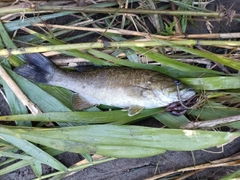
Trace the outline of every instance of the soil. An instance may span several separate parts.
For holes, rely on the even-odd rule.
[[[135,180],[147,178],[162,173],[196,165],[210,162],[211,161],[231,156],[239,152],[240,148],[240,137],[227,145],[219,148],[215,147],[207,150],[201,150],[190,152],[177,152],[169,151],[163,154],[147,158],[125,159],[119,159],[93,166],[75,173],[63,179],[65,180],[76,180],[80,179],[89,180],[114,179],[123,180],[130,179]],[[235,167],[221,167],[206,169],[202,171],[194,173],[186,178],[184,179],[217,179],[240,169],[238,165]],[[212,33],[219,33],[240,32],[240,23],[235,20],[226,26],[227,20],[221,21],[210,21],[213,26]],[[25,167],[0,177],[3,180],[26,180],[33,179],[35,176],[30,167]],[[240,13],[240,2],[237,0],[222,1],[218,0],[211,3],[208,7],[209,9],[214,10],[221,5],[228,9],[232,6],[232,10],[236,10],[236,13]],[[81,155],[74,153],[64,153],[55,157],[68,167],[81,160],[82,159]],[[189,24],[187,31],[187,34],[204,33],[209,33],[204,21],[197,21],[194,26]],[[0,93],[0,115],[11,114],[8,106]],[[158,122],[151,119],[140,123],[151,125],[149,126],[158,126]],[[47,165],[43,165],[43,173],[46,174],[55,171]],[[5,158],[1,158],[0,162],[5,160]],[[180,175],[177,172],[176,175]],[[174,179],[176,178],[172,177],[170,178]]]

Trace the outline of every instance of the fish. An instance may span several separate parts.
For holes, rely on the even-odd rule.
[[[183,84],[178,85],[179,91],[177,90],[177,86],[174,79],[158,72],[144,69],[138,69],[126,67],[111,67],[93,68],[89,70],[80,72],[74,71],[65,71],[59,68],[46,57],[39,53],[32,53],[30,54],[25,54],[24,58],[27,64],[19,66],[14,69],[15,72],[25,78],[31,81],[65,88],[74,92],[72,99],[72,105],[75,110],[81,110],[102,104],[105,105],[121,108],[128,111],[128,116],[133,116],[139,113],[144,109],[147,109],[160,107],[164,107],[174,102],[179,101],[179,96],[183,102],[195,95],[195,91]]]

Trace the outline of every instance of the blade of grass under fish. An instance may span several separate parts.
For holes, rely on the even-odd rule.
[[[37,84],[38,86],[46,92],[48,93],[57,99],[62,103],[68,108],[72,110],[73,110],[72,103],[72,97],[74,93],[71,91],[70,90],[55,86],[51,86],[43,84]]]
[[[28,127],[19,128],[8,126],[1,126],[0,130],[2,134],[14,135],[26,140],[64,151],[67,151],[81,153],[96,153],[102,155],[117,157],[146,157],[161,153],[167,150],[189,151],[194,150],[207,148],[227,143],[238,137],[240,134],[239,132],[234,133],[209,131],[190,130],[168,129],[162,129],[145,127],[126,125],[128,126],[116,125],[89,125],[87,126],[70,127],[60,128],[26,128]]]
[[[26,120],[30,121],[51,122],[74,122],[84,124],[110,123],[111,122],[124,124],[148,117],[158,113],[162,109],[158,108],[155,108],[157,109],[148,109],[144,110],[140,113],[134,116],[128,116],[128,112],[126,111],[117,110],[111,111],[89,112],[68,112],[60,113],[62,112],[50,113],[46,113],[35,115],[36,116],[29,114],[18,115],[6,116],[0,116],[0,120],[5,121],[14,121],[18,120],[21,121]]]
[[[159,113],[153,116],[156,119],[168,127],[174,129],[180,129],[180,127],[185,125],[190,122],[187,117],[183,115],[179,116],[175,116],[167,112],[163,112],[165,113]]]
[[[199,90],[203,89],[206,90],[216,90],[233,89],[239,89],[240,87],[240,76],[235,75],[237,76],[233,77],[229,77],[219,76],[215,77],[197,78],[180,78],[180,80],[184,83],[191,85],[194,89]]]
[[[39,161],[45,164],[47,164],[54,168],[58,170],[66,170],[66,167],[61,163],[50,155],[40,149],[31,143],[23,139],[18,138],[13,136],[2,133],[0,133],[1,138],[5,138],[4,139],[12,144],[25,152],[35,158]]]
[[[240,62],[238,60],[222,56],[222,55],[215,54],[211,52],[205,51],[201,51],[196,49],[190,48],[187,47],[174,44],[174,42],[166,41],[158,39],[155,40],[161,43],[162,44],[166,44],[164,45],[172,47],[174,48],[178,48],[176,49],[181,50],[200,57],[203,57],[227,66],[237,70],[240,70]]]

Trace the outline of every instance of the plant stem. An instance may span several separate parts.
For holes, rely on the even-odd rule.
[[[189,38],[196,39],[194,38],[201,39],[208,39],[219,38],[223,39],[240,38],[240,34],[239,32],[233,33],[222,33],[202,34],[188,34],[180,35],[166,36],[154,34],[150,34],[148,33],[135,31],[123,29],[108,29],[98,28],[84,27],[64,25],[46,24],[40,23],[36,23],[38,24],[33,24],[33,26],[40,27],[56,28],[63,29],[77,30],[84,31],[98,32],[105,33],[105,32],[109,33],[125,35],[137,36],[150,37],[168,40],[171,39],[171,40],[180,39],[191,39]]]
[[[83,7],[57,6],[46,6],[36,5],[35,8],[35,10],[40,11],[52,11],[56,12],[61,11],[73,11],[77,12],[94,13],[118,13],[137,14],[158,14],[163,15],[163,14],[179,16],[181,15],[194,16],[201,16],[214,17],[218,17],[222,18],[226,15],[224,13],[220,12],[211,12],[191,11],[171,11],[167,10],[147,9],[127,9],[123,8],[119,9],[120,8],[97,8],[87,7]]]
[[[133,47],[150,47],[163,46],[167,46],[165,45],[167,44],[152,40],[143,40],[141,41],[131,41],[111,42],[103,42],[83,43],[79,43],[63,45],[52,45],[46,46],[30,47],[14,49],[1,49],[0,52],[0,56],[4,56],[7,57],[11,55],[25,54],[28,53],[44,52],[51,51],[59,51],[64,50],[79,49],[83,50],[84,49],[105,48],[110,48],[128,47],[126,48]],[[238,41],[222,41],[202,40],[197,41],[195,40],[177,40],[175,41],[168,41],[171,43],[175,45],[179,45],[192,46],[196,45],[217,46],[224,46],[222,45],[236,47],[240,46],[240,42]]]
[[[33,9],[29,7],[22,7],[18,5],[19,6],[13,6],[10,8],[9,6],[7,7],[0,8],[0,15],[7,14],[18,13],[20,13],[33,12],[31,13],[35,12],[34,9]]]

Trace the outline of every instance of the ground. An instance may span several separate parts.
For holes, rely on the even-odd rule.
[[[158,174],[183,168],[205,163],[219,159],[229,157],[239,152],[240,146],[240,139],[237,139],[225,146],[216,148],[216,147],[206,150],[201,150],[190,152],[177,152],[169,151],[163,154],[147,158],[127,159],[119,159],[93,166],[66,177],[64,180],[73,180],[82,179],[89,180],[114,179],[123,180],[130,179],[134,180],[148,178]],[[211,168],[196,172],[184,179],[218,179],[239,169],[239,167],[220,167],[216,168]],[[7,180],[27,180],[32,179],[35,177],[32,171],[28,166],[0,177],[0,179]],[[217,21],[211,22],[213,26],[213,32],[217,33],[240,32],[240,23],[234,20],[230,25],[226,25],[226,20],[224,21]],[[222,5],[227,9],[231,7],[239,13],[240,2],[237,0],[222,1],[218,0],[210,4],[208,8],[214,10]],[[55,157],[68,167],[82,159],[81,155],[73,153],[64,153]],[[200,21],[195,23],[198,28],[191,26],[187,29],[187,33],[209,33],[204,22]],[[7,104],[0,94],[0,115],[11,114]],[[152,119],[142,122],[154,127],[158,126],[158,122]],[[43,166],[43,171],[46,175],[54,170],[47,166]],[[176,179],[173,176],[172,179]],[[179,173],[175,175],[182,174]]]

